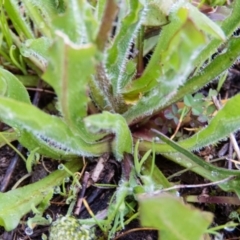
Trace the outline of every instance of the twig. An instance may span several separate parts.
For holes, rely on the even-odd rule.
[[[142,227],[140,228],[136,228],[129,230],[126,231],[114,238],[114,240],[116,240],[123,237],[124,236],[131,233],[138,231],[155,231],[159,230],[155,228],[150,228]]]
[[[2,181],[1,187],[0,188],[0,192],[5,192],[9,184],[9,183],[14,171],[19,160],[19,156],[17,153],[12,159],[8,167],[4,177]],[[19,144],[17,148],[19,152],[21,152],[23,148],[23,147]]]
[[[109,160],[109,155],[110,154],[106,153],[102,155],[99,159],[96,166],[93,171],[91,175],[91,178],[94,183],[96,183],[98,180],[104,168],[104,163],[107,162],[108,158]]]
[[[82,188],[80,193],[79,196],[76,206],[74,213],[74,215],[77,215],[75,216],[79,215],[79,214],[81,210],[83,200],[86,190],[88,182],[90,176],[89,172],[86,171],[84,174],[82,184]]]
[[[26,89],[30,91],[42,92],[51,94],[55,95],[55,93],[53,91],[44,89],[42,88],[37,88],[27,87]]]
[[[118,8],[117,4],[115,0],[107,0],[104,13],[101,21],[101,25],[99,31],[97,35],[96,42],[97,46],[100,51],[104,50],[105,46],[106,43],[111,32],[112,26],[117,14]]]
[[[172,187],[167,188],[159,190],[153,192],[154,195],[160,194],[160,193],[169,191],[174,190],[176,190],[182,188],[200,188],[210,186],[221,184],[231,180],[235,178],[235,176],[230,176],[226,178],[221,180],[209,183],[203,184],[198,184],[188,185],[186,184],[176,185]]]

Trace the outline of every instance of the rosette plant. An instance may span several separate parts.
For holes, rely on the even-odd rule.
[[[205,146],[216,143],[240,128],[240,100],[238,95],[229,100],[225,105],[210,121],[207,126],[189,138],[175,143],[159,132],[161,128],[153,121],[162,116],[162,121],[167,121],[162,114],[164,109],[181,100],[185,95],[194,93],[226,71],[238,58],[240,47],[240,40],[232,35],[240,23],[239,15],[240,3],[236,0],[222,12],[223,18],[217,23],[199,10],[197,4],[190,1],[134,0],[119,1],[113,0],[86,1],[82,0],[59,1],[11,0],[1,0],[1,54],[2,67],[0,71],[1,94],[0,99],[0,120],[14,129],[14,133],[2,132],[9,141],[15,138],[27,149],[56,160],[68,160],[67,166],[72,171],[77,171],[81,165],[79,160],[83,157],[96,157],[110,152],[120,163],[124,162],[126,156],[133,154],[135,144],[140,140],[138,148],[140,155],[154,148],[156,152],[212,181],[217,181],[233,175],[237,177],[219,185],[225,191],[233,191],[240,195],[236,187],[239,182],[240,174],[236,171],[225,170],[214,166],[193,155],[190,151],[197,150]],[[17,189],[20,199],[13,207],[15,213],[9,214],[9,207],[4,205],[5,212],[0,213],[0,224],[8,230],[15,228],[21,217],[30,210],[29,202],[37,206],[43,199],[43,193],[59,184],[67,174],[57,171],[55,175],[40,182]],[[56,108],[59,114],[53,115],[32,105],[26,86],[37,86],[38,79],[44,82],[44,87],[53,89],[57,99]],[[16,190],[0,194],[0,206],[10,196],[16,196]],[[27,199],[36,190],[36,197],[26,201],[25,206],[20,200]],[[159,183],[164,187],[170,186],[163,175],[163,181]],[[212,60],[212,55],[217,52],[217,56]]]

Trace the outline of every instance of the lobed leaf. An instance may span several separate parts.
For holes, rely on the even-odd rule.
[[[61,184],[64,178],[69,177],[69,172],[61,170],[58,170],[41,180],[32,184],[16,189],[10,191],[6,193],[0,193],[0,226],[4,227],[6,231],[10,231],[16,228],[21,219],[24,215],[32,210],[32,207],[39,205],[45,197],[51,192],[53,192],[53,188]],[[73,160],[65,165],[72,172],[78,171],[81,167],[82,163],[78,160]]]
[[[104,142],[100,142],[95,144],[89,144],[80,138],[73,134],[66,123],[60,118],[55,116],[49,115],[31,105],[7,98],[0,97],[0,119],[7,124],[19,130],[20,134],[19,140],[21,144],[30,150],[32,150],[39,147],[38,153],[57,159],[67,159],[79,156],[97,156],[109,151],[108,143]]]
[[[84,119],[86,126],[90,129],[88,130],[94,133],[98,132],[102,130],[105,130],[112,133],[115,133],[115,138],[112,143],[112,151],[114,152],[115,156],[120,161],[123,157],[124,153],[132,153],[132,138],[131,133],[125,120],[122,116],[118,114],[114,114],[104,111],[103,113],[90,116]]]
[[[184,204],[182,200],[177,197],[167,194],[162,193],[158,196],[149,196],[147,195],[139,197],[140,211],[140,217],[142,225],[146,227],[153,227],[158,229],[161,240],[185,240],[200,239],[204,234],[208,227],[211,223],[213,219],[213,215],[207,212],[203,212],[197,209],[194,209],[192,206]]]

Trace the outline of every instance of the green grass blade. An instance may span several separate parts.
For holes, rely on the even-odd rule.
[[[163,133],[158,132],[158,135],[161,139],[163,141],[174,149],[175,149],[176,153],[170,154],[163,154],[163,155],[177,163],[187,168],[191,168],[191,171],[195,172],[200,175],[211,181],[219,181],[227,178],[231,176],[235,176],[236,177],[232,179],[227,182],[219,184],[219,187],[225,191],[231,191],[235,192],[240,198],[240,190],[238,186],[239,186],[240,182],[240,172],[237,170],[229,170],[222,168],[216,167],[205,161],[179,145],[162,134]]]
[[[30,27],[24,19],[20,11],[20,9],[18,5],[18,1],[14,0],[10,0],[6,1],[1,0],[1,2],[4,2],[4,7],[14,26],[19,36],[24,36],[24,38],[29,39],[34,38],[34,36],[32,32]]]

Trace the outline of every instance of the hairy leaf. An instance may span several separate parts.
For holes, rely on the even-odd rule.
[[[49,115],[29,104],[19,102],[8,98],[0,97],[0,118],[9,125],[18,129],[21,135],[19,139],[22,145],[26,147],[30,150],[32,150],[39,147],[39,153],[57,159],[67,159],[78,156],[89,156],[100,155],[105,152],[109,152],[108,144],[103,142],[94,144],[89,144],[80,138],[73,134],[66,123],[58,117]]]
[[[226,51],[218,56],[206,67],[202,70],[196,75],[188,80],[184,86],[180,87],[180,88],[175,96],[168,102],[163,105],[159,110],[160,110],[168,106],[177,101],[178,101],[186,95],[191,94],[197,91],[213,80],[223,72],[232,66],[233,64],[239,56],[240,46],[240,39],[238,38],[233,38],[231,39],[230,39],[226,46]]]
[[[152,0],[148,0],[148,9],[145,20],[144,20],[143,24],[146,26],[159,26],[164,25],[168,23],[168,17],[171,6],[174,4],[174,1],[170,0],[165,2],[161,0],[154,1]]]
[[[118,160],[122,160],[124,152],[125,153],[132,153],[132,140],[131,133],[125,120],[121,115],[117,114],[112,114],[108,112],[105,111],[101,114],[96,114],[88,117],[84,119],[86,126],[90,129],[88,130],[95,133],[104,130],[105,130],[109,132],[115,133],[115,137],[112,144],[112,151],[114,152],[115,156]]]
[[[172,185],[167,178],[157,166],[155,164],[154,166],[152,174],[152,176],[151,177],[152,164],[154,164],[149,157],[145,163],[144,164],[142,169],[141,169],[143,177],[144,176],[150,176],[155,185],[158,189],[162,187],[163,188],[168,188],[172,186]],[[176,190],[173,190],[172,193],[176,193]]]
[[[105,10],[106,5],[106,1],[108,0],[98,0],[97,2],[95,14],[96,15],[95,18],[99,21],[101,21],[102,18]]]
[[[149,90],[154,86],[156,87],[152,91],[141,98],[137,104],[129,109],[124,115],[128,123],[130,123],[140,117],[148,116],[158,109],[176,94],[178,88],[186,81],[188,76],[193,69],[193,66],[190,61],[194,59],[199,53],[205,42],[205,38],[203,33],[198,31],[190,20],[184,19],[182,24],[178,23],[178,28],[174,25],[169,24],[163,31],[160,37],[158,45],[152,57],[152,59],[148,65],[142,77],[134,82],[136,83],[132,90],[126,96]],[[184,10],[180,9],[184,15],[188,13]],[[160,46],[159,43],[163,43]]]
[[[23,7],[26,12],[28,17],[33,21],[34,25],[38,26],[38,31],[42,34],[39,34],[49,38],[53,36],[53,29],[50,28],[51,19],[52,19],[57,16],[58,13],[62,13],[64,11],[63,0],[58,1],[44,0],[46,1],[38,0],[22,0]]]
[[[43,38],[33,39],[26,40],[24,44],[23,43],[20,50],[22,55],[27,58],[31,59],[32,62],[42,70],[44,71],[46,69],[48,61],[48,50],[51,44],[51,42],[48,38],[42,37]]]
[[[198,132],[191,137],[185,140],[183,140],[178,143],[180,146],[190,150],[198,150],[203,147],[216,143],[225,138],[229,136],[230,133],[237,131],[240,127],[240,95],[236,95],[235,97],[232,97],[210,122],[209,125]],[[155,143],[156,152],[161,153],[174,152],[176,151],[165,144]],[[141,142],[139,146],[140,150],[146,150],[150,148],[152,143],[148,142]]]
[[[189,16],[188,16],[194,23],[197,28],[212,36],[216,39],[222,40],[222,41],[226,40],[226,38],[225,34],[219,25],[214,22],[204,14],[201,12],[200,12],[198,8],[189,3],[183,3],[183,5],[184,7],[189,9]]]
[[[225,137],[228,137],[229,134],[233,132],[238,130],[240,127],[240,95],[236,95],[236,96],[229,100],[226,104],[217,114],[210,122],[208,126],[199,131],[191,137],[187,139],[180,142],[181,146],[190,150],[194,150],[202,148],[204,146],[217,143],[217,142]]]
[[[40,204],[43,199],[51,192],[53,192],[53,188],[61,184],[64,178],[69,176],[69,172],[61,170],[57,170],[38,182],[16,189],[10,191],[6,193],[0,193],[0,210],[1,208],[0,217],[0,226],[4,227],[6,231],[10,231],[17,227],[20,220],[24,215],[32,210],[31,208]],[[72,172],[78,171],[81,167],[82,163],[78,160],[74,160],[66,164],[66,167]]]
[[[194,24],[191,18],[189,18],[190,10],[184,7],[179,7],[178,9],[172,12],[172,18],[169,24],[164,27],[161,32],[158,43],[152,56],[142,76],[129,85],[125,91],[127,96],[132,94],[143,93],[149,91],[154,87],[160,85],[161,89],[166,84],[170,85],[169,82],[172,76],[176,78],[181,78],[179,82],[181,86],[183,79],[185,81],[189,73],[193,68],[194,66],[191,62],[197,57],[206,42],[205,35],[198,30]],[[173,87],[177,88],[179,85],[175,86],[174,80]]]
[[[211,223],[213,219],[213,215],[211,213],[203,212],[197,209],[194,209],[192,206],[184,204],[180,199],[174,196],[167,194],[162,194],[158,196],[140,196],[139,200],[140,206],[140,217],[142,225],[146,227],[153,227],[158,229],[161,240],[187,240],[200,239],[204,234],[208,227]]]
[[[239,13],[240,11],[240,1],[236,0],[234,0],[231,6],[232,13],[228,15],[230,16],[224,20],[221,25],[221,27],[224,32],[226,37],[229,38],[238,27],[239,27],[240,23]],[[202,51],[200,55],[194,60],[194,65],[196,66],[200,66],[215,53],[217,52],[222,43],[222,40],[218,39],[213,39]]]
[[[107,70],[108,75],[111,80],[113,88],[113,94],[118,94],[127,82],[122,80],[124,80],[124,73],[128,56],[129,54],[129,50],[138,30],[140,27],[143,20],[145,16],[146,9],[142,3],[141,5],[141,1],[129,1],[129,13],[122,21],[120,29],[112,44],[112,45],[108,51],[108,55],[106,64]]]
[[[102,137],[103,136],[91,135],[84,126],[83,119],[87,114],[87,106],[89,99],[87,92],[87,85],[89,80],[94,72],[94,56],[96,53],[96,49],[94,45],[90,44],[80,45],[72,43],[66,35],[60,32],[57,32],[57,38],[49,51],[49,62],[47,70],[42,78],[52,86],[57,94],[61,112],[66,122],[76,135],[79,135],[85,142],[92,142]]]

